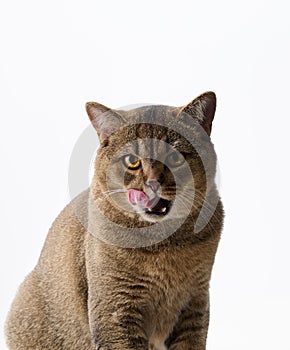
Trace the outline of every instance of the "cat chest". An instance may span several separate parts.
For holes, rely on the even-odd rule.
[[[144,304],[147,304],[149,311],[146,316],[147,322],[147,330],[150,341],[150,350],[166,350],[165,342],[178,320],[178,318],[181,312],[187,305],[197,289],[198,289],[198,278],[196,280],[194,271],[183,273],[179,271],[171,272],[168,275],[168,271],[164,272],[159,271],[158,275],[151,275],[151,281],[147,286],[147,291],[143,290]]]

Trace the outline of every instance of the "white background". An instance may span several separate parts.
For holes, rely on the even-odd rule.
[[[221,172],[221,192],[226,212],[225,226],[214,269],[211,287],[211,320],[208,342],[208,350],[290,349],[289,330],[290,307],[289,256],[289,130],[290,33],[288,1],[247,0],[241,1],[222,0],[218,1],[60,1],[1,1],[0,19],[1,47],[0,85],[1,145],[1,214],[0,253],[1,265],[0,311],[1,331],[8,310],[18,286],[36,263],[49,227],[56,216],[69,200],[67,185],[69,159],[76,140],[89,123],[83,106],[87,100],[95,100],[114,108],[135,103],[159,103],[179,106],[188,102],[201,92],[214,90],[218,98],[218,106],[213,128],[212,139],[216,146]],[[4,336],[1,332],[0,348],[5,349]]]

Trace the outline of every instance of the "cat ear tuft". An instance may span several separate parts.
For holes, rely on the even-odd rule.
[[[200,95],[187,105],[182,108],[182,111],[196,118],[204,129],[208,135],[210,135],[212,126],[212,121],[213,121],[216,108],[216,96],[214,92],[209,91],[204,93]]]
[[[107,143],[109,136],[115,131],[121,127],[124,123],[123,118],[117,113],[111,109],[101,104],[94,102],[87,102],[86,105],[86,110],[92,124],[96,130],[100,139],[100,142],[103,143],[103,142]]]

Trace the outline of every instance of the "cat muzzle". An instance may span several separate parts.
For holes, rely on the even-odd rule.
[[[133,206],[137,206],[141,209],[143,209],[146,214],[151,215],[166,215],[168,212],[171,206],[171,201],[167,200],[156,195],[153,199],[150,199],[145,192],[138,190],[134,189],[130,189],[128,192],[128,197],[129,201]]]

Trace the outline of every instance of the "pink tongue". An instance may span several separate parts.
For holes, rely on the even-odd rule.
[[[137,190],[133,189],[130,189],[128,192],[128,198],[131,204],[134,205],[138,205],[141,207],[146,208],[150,208],[154,207],[157,203],[159,199],[160,198],[156,197],[151,200],[149,200],[148,196],[142,191]]]

